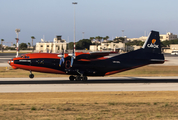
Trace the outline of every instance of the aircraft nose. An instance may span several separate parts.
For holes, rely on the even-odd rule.
[[[8,64],[10,64],[10,60],[8,60]]]
[[[17,69],[17,68],[14,63],[14,59],[10,59],[8,62],[8,63],[13,69]]]
[[[10,59],[8,62],[9,65],[12,65],[13,61],[13,59]]]

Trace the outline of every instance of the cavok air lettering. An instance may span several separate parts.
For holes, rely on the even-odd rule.
[[[152,39],[152,43],[151,44],[147,44],[147,47],[152,48],[159,48],[159,45],[154,44],[156,43],[156,39]]]

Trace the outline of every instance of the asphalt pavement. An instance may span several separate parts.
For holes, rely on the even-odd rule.
[[[89,77],[89,79],[87,82],[77,81],[69,81],[67,77],[64,77],[60,78],[37,78],[33,79],[25,78],[0,78],[0,93],[4,93],[25,92],[82,92],[101,91],[177,91],[178,89],[178,78],[176,77]]]

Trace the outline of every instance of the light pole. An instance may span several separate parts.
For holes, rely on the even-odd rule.
[[[33,43],[33,39],[35,39],[35,37],[33,36],[31,36],[32,42],[32,46],[31,44],[32,50],[33,53],[34,51]]]
[[[18,35],[20,31],[20,29],[16,29],[15,31],[17,35],[16,41],[17,51],[16,57],[18,57],[18,45],[19,47],[18,42],[19,40]]]
[[[1,50],[3,53],[3,43],[4,39],[1,39]]]
[[[122,37],[124,37],[124,30],[122,30]]]
[[[84,33],[86,32],[82,32],[83,36],[82,37],[84,40]]]
[[[75,28],[76,30],[75,25],[75,5],[78,3],[76,2],[72,2],[72,3],[74,6],[74,54],[75,52],[75,41],[76,37]]]

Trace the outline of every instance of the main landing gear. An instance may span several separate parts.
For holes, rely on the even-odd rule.
[[[34,74],[32,74],[31,70],[30,73],[29,78],[32,78],[30,79],[34,78]]]
[[[87,79],[88,81],[87,76],[81,76],[79,75],[75,76],[71,75],[69,78],[70,81],[75,81],[73,80],[78,81],[87,81]]]

